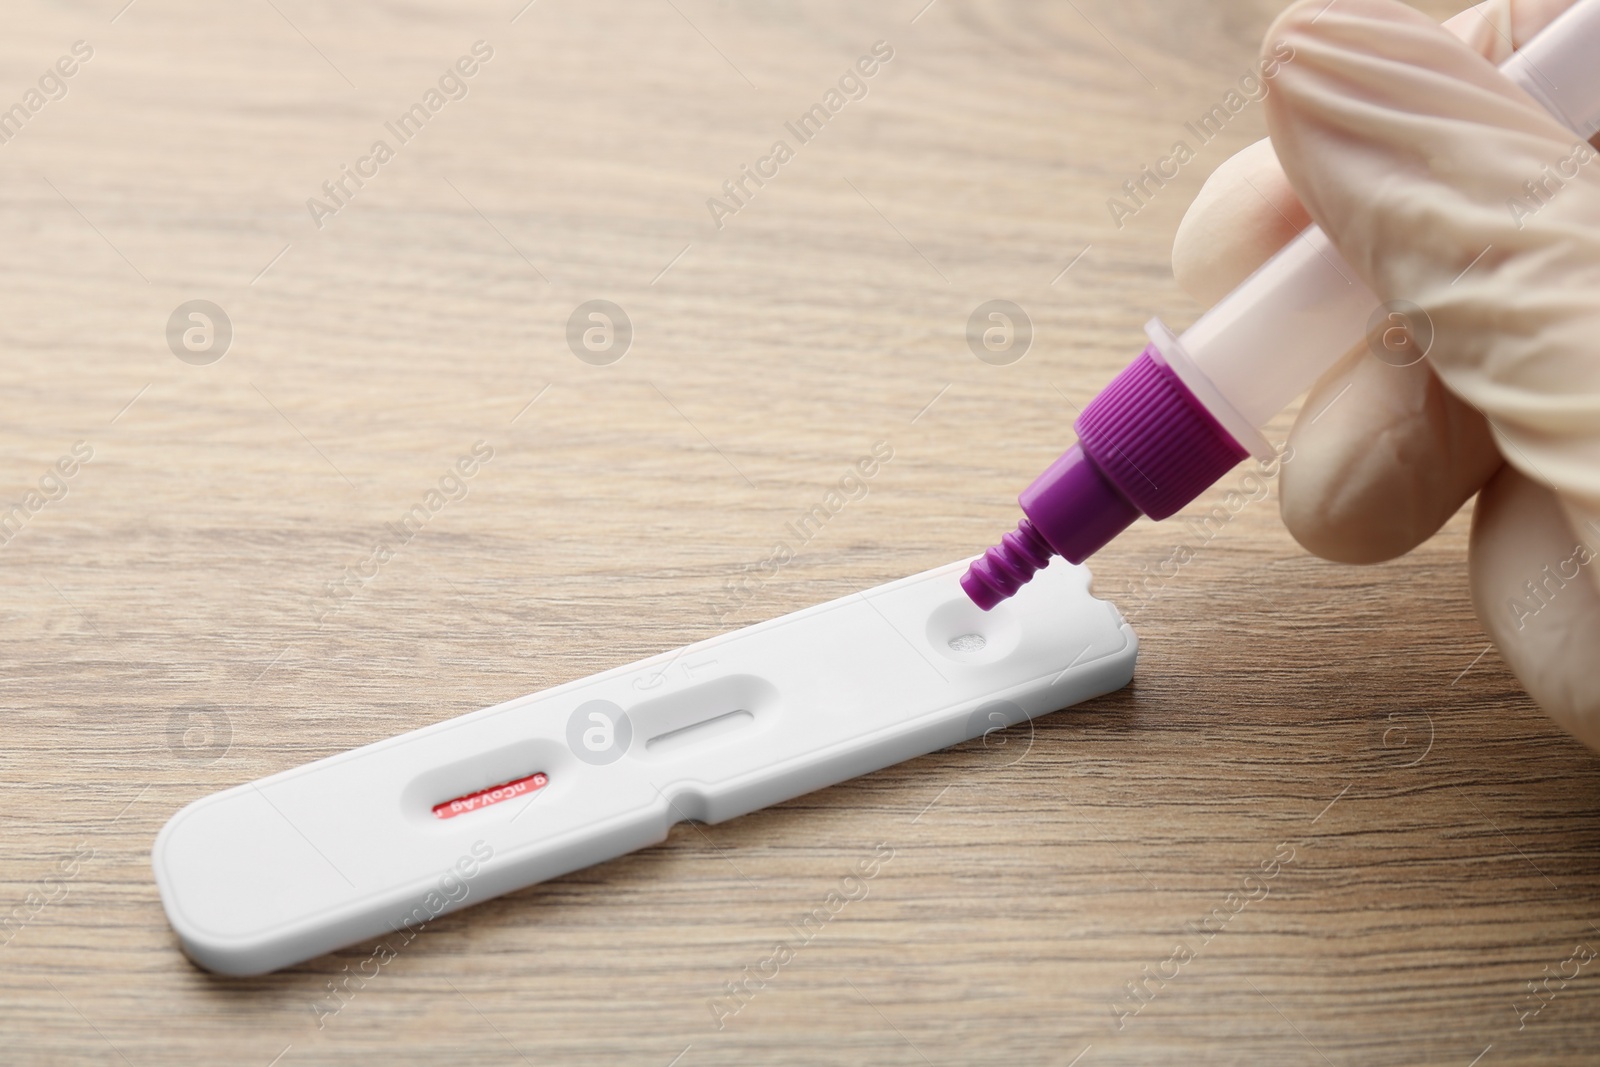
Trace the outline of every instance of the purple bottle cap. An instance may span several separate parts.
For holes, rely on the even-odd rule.
[[[1200,494],[1248,454],[1150,346],[1082,411],[1075,424],[1080,441],[1048,467],[1018,498],[1026,517],[1017,529],[973,563],[961,581],[971,600],[985,611],[1012,595],[1056,554],[1078,565],[1102,548],[1142,514],[1158,520],[1170,516]]]
[[[1018,498],[1026,518],[1056,553],[1074,564],[1082,563],[1135,521],[1141,512],[1089,456],[1080,441],[1051,464]]]

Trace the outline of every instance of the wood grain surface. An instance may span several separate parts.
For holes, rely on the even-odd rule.
[[[1183,327],[1200,311],[1170,280],[1169,240],[1205,174],[1265,130],[1251,103],[1119,228],[1105,202],[1240,82],[1276,0],[879,3],[723,0],[389,2],[36,0],[8,6],[0,39],[0,107],[22,104],[0,158],[0,496],[22,509],[0,548],[0,916],[0,1062],[22,1064],[915,1064],[1528,1064],[1593,1062],[1600,1025],[1600,763],[1532,707],[1474,621],[1465,590],[1465,515],[1404,560],[1360,570],[1311,559],[1281,529],[1270,480],[1241,467],[1189,511],[1229,521],[1141,523],[1096,560],[1097,590],[1122,604],[1144,641],[1132,687],[1008,734],[1005,745],[967,744],[719,826],[678,825],[664,845],[440,919],[366,980],[367,945],[252,981],[214,978],[181,955],[150,876],[151,840],[178,807],[209,792],[972,554],[1015,523],[1015,494],[1070,441],[1072,415],[1139,347],[1149,313]],[[879,441],[894,457],[785,567],[761,572],[778,540]],[[996,366],[969,349],[968,316],[989,299],[1021,305],[1034,334],[1024,357]],[[481,441],[493,457],[369,578],[372,548]],[[579,359],[567,341],[573,310],[597,298],[622,307],[633,335],[621,360]],[[772,974],[773,947],[874,851],[890,854],[866,888]],[[191,300],[212,301],[232,326],[227,350],[174,353],[167,322]],[[881,41],[893,54],[803,143],[786,130]],[[735,211],[706,205],[782,139],[792,151]],[[403,142],[385,126],[420,102],[428,121]],[[334,201],[322,190],[348,166],[370,174]]]

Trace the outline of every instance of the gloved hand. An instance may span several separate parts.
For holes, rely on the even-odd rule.
[[[1536,703],[1587,745],[1600,751],[1600,157],[1492,68],[1569,4],[1550,0],[1490,0],[1440,25],[1394,0],[1306,0],[1287,9],[1267,34],[1266,52],[1281,40],[1294,47],[1265,98],[1270,138],[1234,156],[1210,178],[1178,230],[1172,261],[1179,282],[1207,305],[1220,298],[1313,218],[1382,301],[1405,300],[1426,311],[1435,333],[1427,358],[1403,368],[1375,357],[1363,342],[1314,387],[1290,436],[1296,461],[1282,469],[1281,506],[1286,526],[1304,547],[1330,560],[1358,563],[1390,559],[1422,543],[1477,492],[1469,551],[1472,602],[1491,639]],[[1574,157],[1577,174],[1557,189],[1545,177]],[[1531,197],[1530,180],[1547,191]]]

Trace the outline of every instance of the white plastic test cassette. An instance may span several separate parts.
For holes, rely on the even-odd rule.
[[[163,904],[186,952],[200,965],[225,974],[258,974],[405,928],[415,929],[444,913],[662,841],[684,819],[714,823],[1118,689],[1131,681],[1137,650],[1136,635],[1113,606],[1090,595],[1088,571],[1057,559],[1016,596],[986,614],[973,606],[958,584],[963,561],[293,769],[195,801],[174,815],[156,838],[151,859]]]

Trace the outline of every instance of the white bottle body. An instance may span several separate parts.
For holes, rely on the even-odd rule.
[[[1236,414],[1251,427],[1260,427],[1291,403],[1361,339],[1364,325],[1380,302],[1339,254],[1320,227],[1312,224],[1197,321],[1179,340],[1192,363],[1209,379]]]

